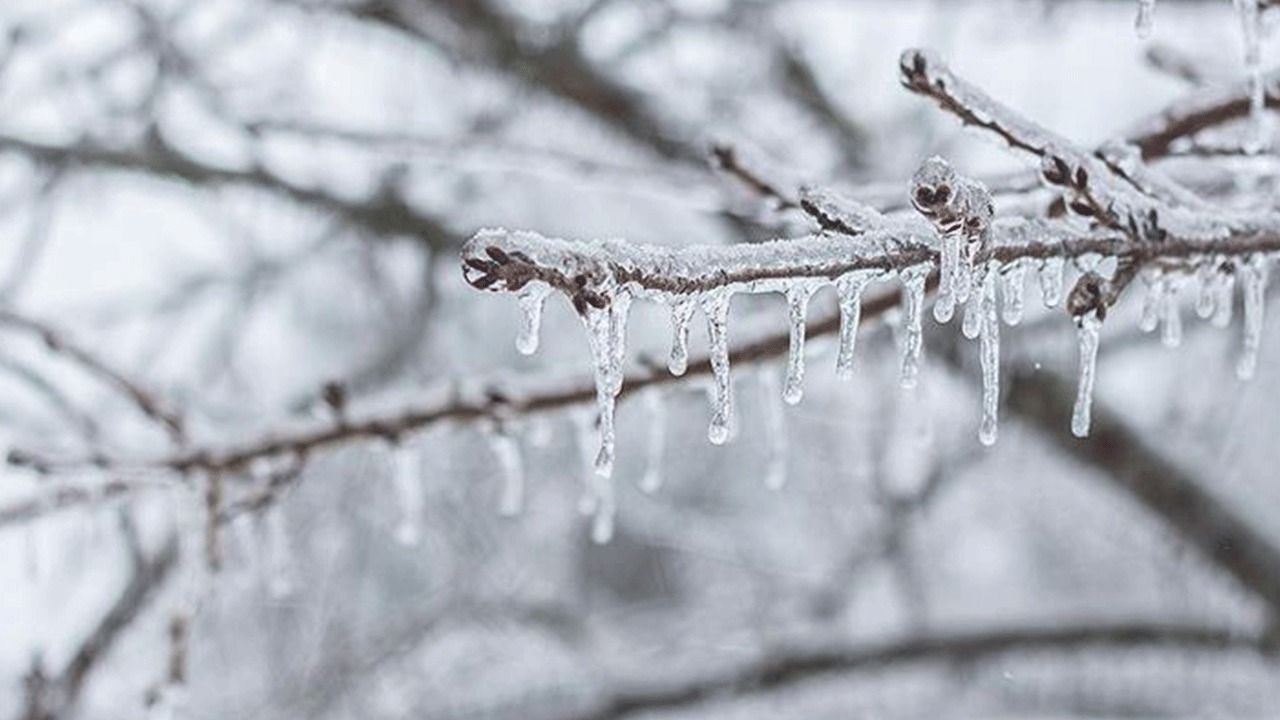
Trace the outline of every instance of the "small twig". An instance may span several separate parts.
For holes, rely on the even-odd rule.
[[[164,401],[90,351],[72,342],[61,333],[45,323],[20,315],[12,310],[0,309],[0,325],[35,335],[53,352],[68,358],[90,374],[125,395],[141,413],[161,426],[176,444],[184,445],[187,441],[183,419],[178,412],[167,407]]]

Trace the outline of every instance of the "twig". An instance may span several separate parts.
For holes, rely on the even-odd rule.
[[[67,358],[98,379],[126,396],[141,413],[161,426],[176,444],[182,445],[187,442],[183,419],[177,411],[167,407],[164,401],[90,351],[70,341],[61,333],[45,323],[29,318],[7,309],[0,309],[0,325],[37,336],[53,352]]]

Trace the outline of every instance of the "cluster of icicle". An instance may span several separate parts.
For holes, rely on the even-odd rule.
[[[595,368],[596,408],[576,421],[580,447],[590,469],[581,510],[595,516],[592,537],[604,543],[612,534],[614,512],[615,404],[623,385],[627,320],[633,300],[641,297],[670,307],[671,345],[667,369],[677,377],[687,372],[689,330],[699,309],[705,318],[712,380],[708,440],[717,445],[732,439],[736,428],[729,345],[729,309],[735,293],[773,292],[786,297],[790,343],[782,383],[766,372],[761,386],[775,388],[787,404],[799,403],[803,393],[807,305],[818,289],[834,287],[841,317],[835,365],[838,377],[851,378],[863,291],[870,283],[896,280],[902,289],[900,383],[905,389],[917,385],[922,359],[922,328],[928,275],[936,266],[940,278],[932,315],[943,324],[960,312],[963,335],[979,341],[983,404],[978,439],[987,446],[997,441],[1000,359],[999,325],[1017,325],[1023,314],[1026,271],[1036,271],[1044,306],[1051,308],[1063,303],[1067,259],[1060,255],[999,261],[995,250],[1070,239],[1070,231],[1042,220],[994,219],[990,195],[982,184],[957,174],[942,158],[930,158],[912,178],[911,201],[923,218],[890,218],[855,202],[823,191],[806,190],[804,198],[816,212],[853,235],[825,234],[756,245],[673,249],[638,246],[616,241],[568,242],[525,231],[483,230],[469,243],[463,254],[517,257],[588,287],[602,302],[576,304],[586,329]],[[1237,281],[1244,297],[1244,342],[1236,373],[1244,380],[1254,375],[1262,329],[1268,257],[1255,254],[1243,257],[1208,255],[1188,261],[1194,272],[1147,270],[1141,278],[1148,288],[1141,327],[1150,331],[1163,324],[1163,344],[1174,347],[1181,341],[1180,288],[1197,284],[1196,313],[1222,328],[1230,324]],[[1101,319],[1093,311],[1075,319],[1080,349],[1079,387],[1072,418],[1072,432],[1085,437],[1089,428]],[[542,309],[553,288],[535,279],[515,288],[524,320],[516,344],[523,353],[536,352]],[[521,492],[518,444],[506,433],[489,433],[507,480],[503,512],[518,512]],[[659,486],[658,458],[663,453],[663,407],[656,387],[643,393],[651,417],[650,466],[641,485],[650,492]],[[1084,255],[1073,259],[1080,273],[1098,271],[1102,256]],[[783,484],[781,444],[769,472],[771,487]],[[778,444],[785,442],[777,409],[770,405],[768,421]],[[873,261],[891,256],[912,260],[895,267]]]

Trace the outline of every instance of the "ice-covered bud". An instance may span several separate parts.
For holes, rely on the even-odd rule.
[[[911,180],[911,201],[916,210],[932,221],[944,221],[963,212],[961,195],[957,187],[959,176],[946,160],[938,156],[933,156],[923,162]]]

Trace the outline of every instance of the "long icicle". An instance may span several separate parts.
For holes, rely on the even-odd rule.
[[[778,400],[776,371],[765,365],[758,374],[761,391],[768,456],[765,475],[765,487],[774,490],[782,489],[786,482],[787,430],[782,406]]]
[[[903,341],[900,386],[909,390],[918,384],[922,352],[922,313],[926,272],[922,267],[907,268],[902,273],[903,295],[904,308],[903,313]]]
[[[997,279],[1000,275],[999,263],[993,260],[987,266],[981,288],[980,362],[982,370],[982,416],[979,432],[979,440],[984,445],[991,446],[996,442],[998,430],[999,376],[1000,364],[999,331],[1000,319],[997,314],[996,296]]]
[[[601,310],[589,309],[583,320],[587,326],[590,347],[595,365],[596,403],[599,432],[599,448],[594,465],[596,473],[609,476],[613,469],[616,443],[614,422],[616,399],[614,388],[614,351],[612,345],[614,334],[612,330],[611,313],[608,309]]]
[[[415,546],[420,542],[423,513],[425,507],[422,486],[420,448],[415,444],[402,444],[392,450],[392,465],[390,471],[400,516],[394,532],[397,542],[406,546]]]
[[[732,434],[734,418],[733,391],[728,349],[728,319],[731,295],[724,292],[712,293],[702,302],[707,321],[710,360],[714,379],[712,414],[708,430],[708,439],[713,444],[719,445],[725,443]]]
[[[836,376],[842,379],[849,379],[853,377],[856,343],[861,311],[861,296],[869,278],[868,274],[861,272],[853,272],[838,278],[836,285],[841,320],[839,334]]]
[[[663,477],[662,468],[665,453],[667,416],[665,401],[660,390],[655,387],[645,391],[643,395],[644,403],[648,416],[649,438],[647,452],[647,464],[645,473],[640,483],[641,490],[646,493],[656,492],[661,486]]]
[[[1072,416],[1072,432],[1077,437],[1084,437],[1088,435],[1091,423],[1091,411],[1096,372],[1096,364],[1100,338],[1101,322],[1093,311],[1077,317],[1080,368],[1078,390]]]
[[[1249,380],[1255,375],[1260,347],[1264,320],[1265,302],[1265,290],[1268,277],[1268,268],[1265,258],[1258,253],[1249,257],[1240,269],[1242,291],[1244,300],[1244,328],[1242,352],[1237,363],[1236,372],[1238,379]]]
[[[805,354],[806,312],[810,299],[816,288],[810,283],[796,283],[786,293],[789,317],[789,347],[786,377],[783,392],[783,397],[786,403],[794,405],[799,403],[803,395],[803,381],[805,369]]]
[[[502,488],[499,503],[499,513],[504,516],[515,516],[523,510],[525,494],[525,482],[522,453],[518,439],[505,428],[498,428],[490,433],[490,444],[501,472]]]

